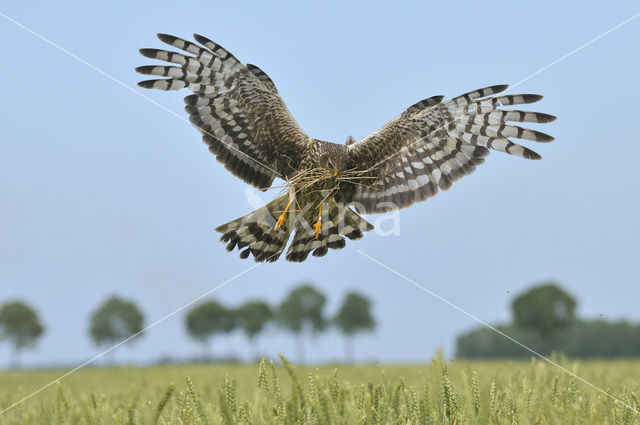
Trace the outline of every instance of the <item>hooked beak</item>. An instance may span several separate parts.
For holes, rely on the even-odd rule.
[[[335,180],[336,176],[337,178],[338,172],[339,171],[334,171],[332,176],[332,180]]]

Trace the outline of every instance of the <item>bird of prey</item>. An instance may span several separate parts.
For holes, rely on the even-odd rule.
[[[338,144],[310,138],[291,115],[272,80],[257,66],[243,63],[218,44],[200,35],[194,34],[195,42],[164,34],[157,34],[161,41],[184,52],[153,49],[140,49],[142,56],[175,64],[171,66],[143,66],[135,69],[141,74],[168,77],[138,82],[141,87],[164,90],[188,89],[193,93],[185,98],[186,111],[212,153],[232,173],[244,181],[262,190],[269,188],[276,177],[283,179],[285,189],[269,203],[246,215],[218,227],[228,251],[238,248],[241,258],[252,256],[257,261],[276,261],[283,252],[292,234],[293,238],[286,255],[286,260],[303,262],[310,253],[320,258],[329,250],[345,247],[345,238],[358,239],[374,227],[359,214],[379,213],[406,207],[433,196],[440,190],[447,190],[453,182],[470,173],[482,162],[490,149],[530,159],[541,159],[537,153],[510,140],[522,139],[548,143],[554,139],[547,134],[513,125],[507,122],[550,123],[555,116],[542,113],[500,109],[504,106],[534,103],[543,97],[534,94],[499,95],[508,85],[497,85],[480,89],[443,101],[443,96],[436,96],[417,102],[375,132],[360,140]]]

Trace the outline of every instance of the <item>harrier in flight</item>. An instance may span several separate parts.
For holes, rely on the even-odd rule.
[[[171,66],[143,66],[136,69],[140,74],[167,77],[139,82],[140,87],[164,90],[188,89],[193,93],[184,99],[191,122],[200,132],[209,149],[228,170],[246,182],[262,190],[269,188],[276,176],[284,180],[286,189],[266,205],[244,216],[218,227],[229,251],[238,248],[243,259],[252,254],[256,261],[275,261],[283,253],[292,233],[293,238],[286,255],[286,260],[303,262],[310,253],[320,258],[329,250],[345,247],[345,238],[358,239],[374,227],[359,215],[404,208],[433,196],[440,190],[447,190],[453,182],[470,173],[483,161],[491,149],[530,159],[541,159],[537,153],[510,140],[521,139],[548,143],[554,139],[547,134],[513,125],[507,122],[549,123],[556,118],[548,114],[499,108],[505,106],[534,103],[543,97],[531,94],[499,95],[508,85],[498,85],[480,89],[443,101],[443,96],[435,96],[416,103],[375,132],[360,140],[337,144],[309,137],[291,115],[272,80],[257,66],[243,63],[218,44],[200,35],[194,34],[196,43],[166,34],[158,34],[159,40],[186,53],[155,49],[140,49],[142,56],[176,64]]]

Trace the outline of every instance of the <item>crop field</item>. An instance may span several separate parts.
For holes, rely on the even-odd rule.
[[[428,365],[398,366],[390,365],[299,367],[278,361],[264,361],[258,365],[176,365],[141,368],[98,368],[82,370],[53,385],[35,396],[0,415],[0,424],[391,424],[640,424],[640,395],[640,361],[561,361],[563,366],[614,396],[617,401],[545,362],[537,361],[454,362],[445,364],[437,360]],[[17,371],[0,373],[0,409],[5,408],[65,372],[57,371]]]

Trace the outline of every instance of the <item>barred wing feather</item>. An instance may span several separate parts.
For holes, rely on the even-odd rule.
[[[404,208],[435,195],[439,189],[446,190],[457,180],[473,171],[484,159],[491,149],[530,159],[541,159],[537,153],[514,142],[510,138],[524,139],[538,142],[549,142],[554,139],[547,134],[513,125],[507,122],[523,122],[546,123],[553,121],[555,117],[547,114],[514,110],[500,110],[501,106],[533,103],[541,99],[539,95],[512,95],[492,96],[505,90],[506,84],[481,89],[458,96],[443,103],[441,95],[418,102],[374,133],[348,146],[352,170],[361,171],[362,177],[359,184],[344,184],[338,196],[343,202],[353,202],[360,213],[380,213],[391,209]]]
[[[299,164],[309,144],[309,138],[291,115],[270,78],[256,66],[250,65],[246,66],[221,46],[202,36],[195,34],[194,38],[200,45],[171,35],[157,34],[160,40],[187,53],[155,49],[141,49],[140,53],[146,57],[176,64],[171,66],[143,66],[136,69],[139,73],[169,78],[149,80],[138,83],[141,87],[164,90],[175,90],[186,88],[195,93],[185,98],[185,108],[190,116],[190,122],[202,133],[204,142],[209,145],[209,149],[228,170],[246,182],[262,189],[269,187],[276,176],[286,178],[295,172],[295,165]]]

